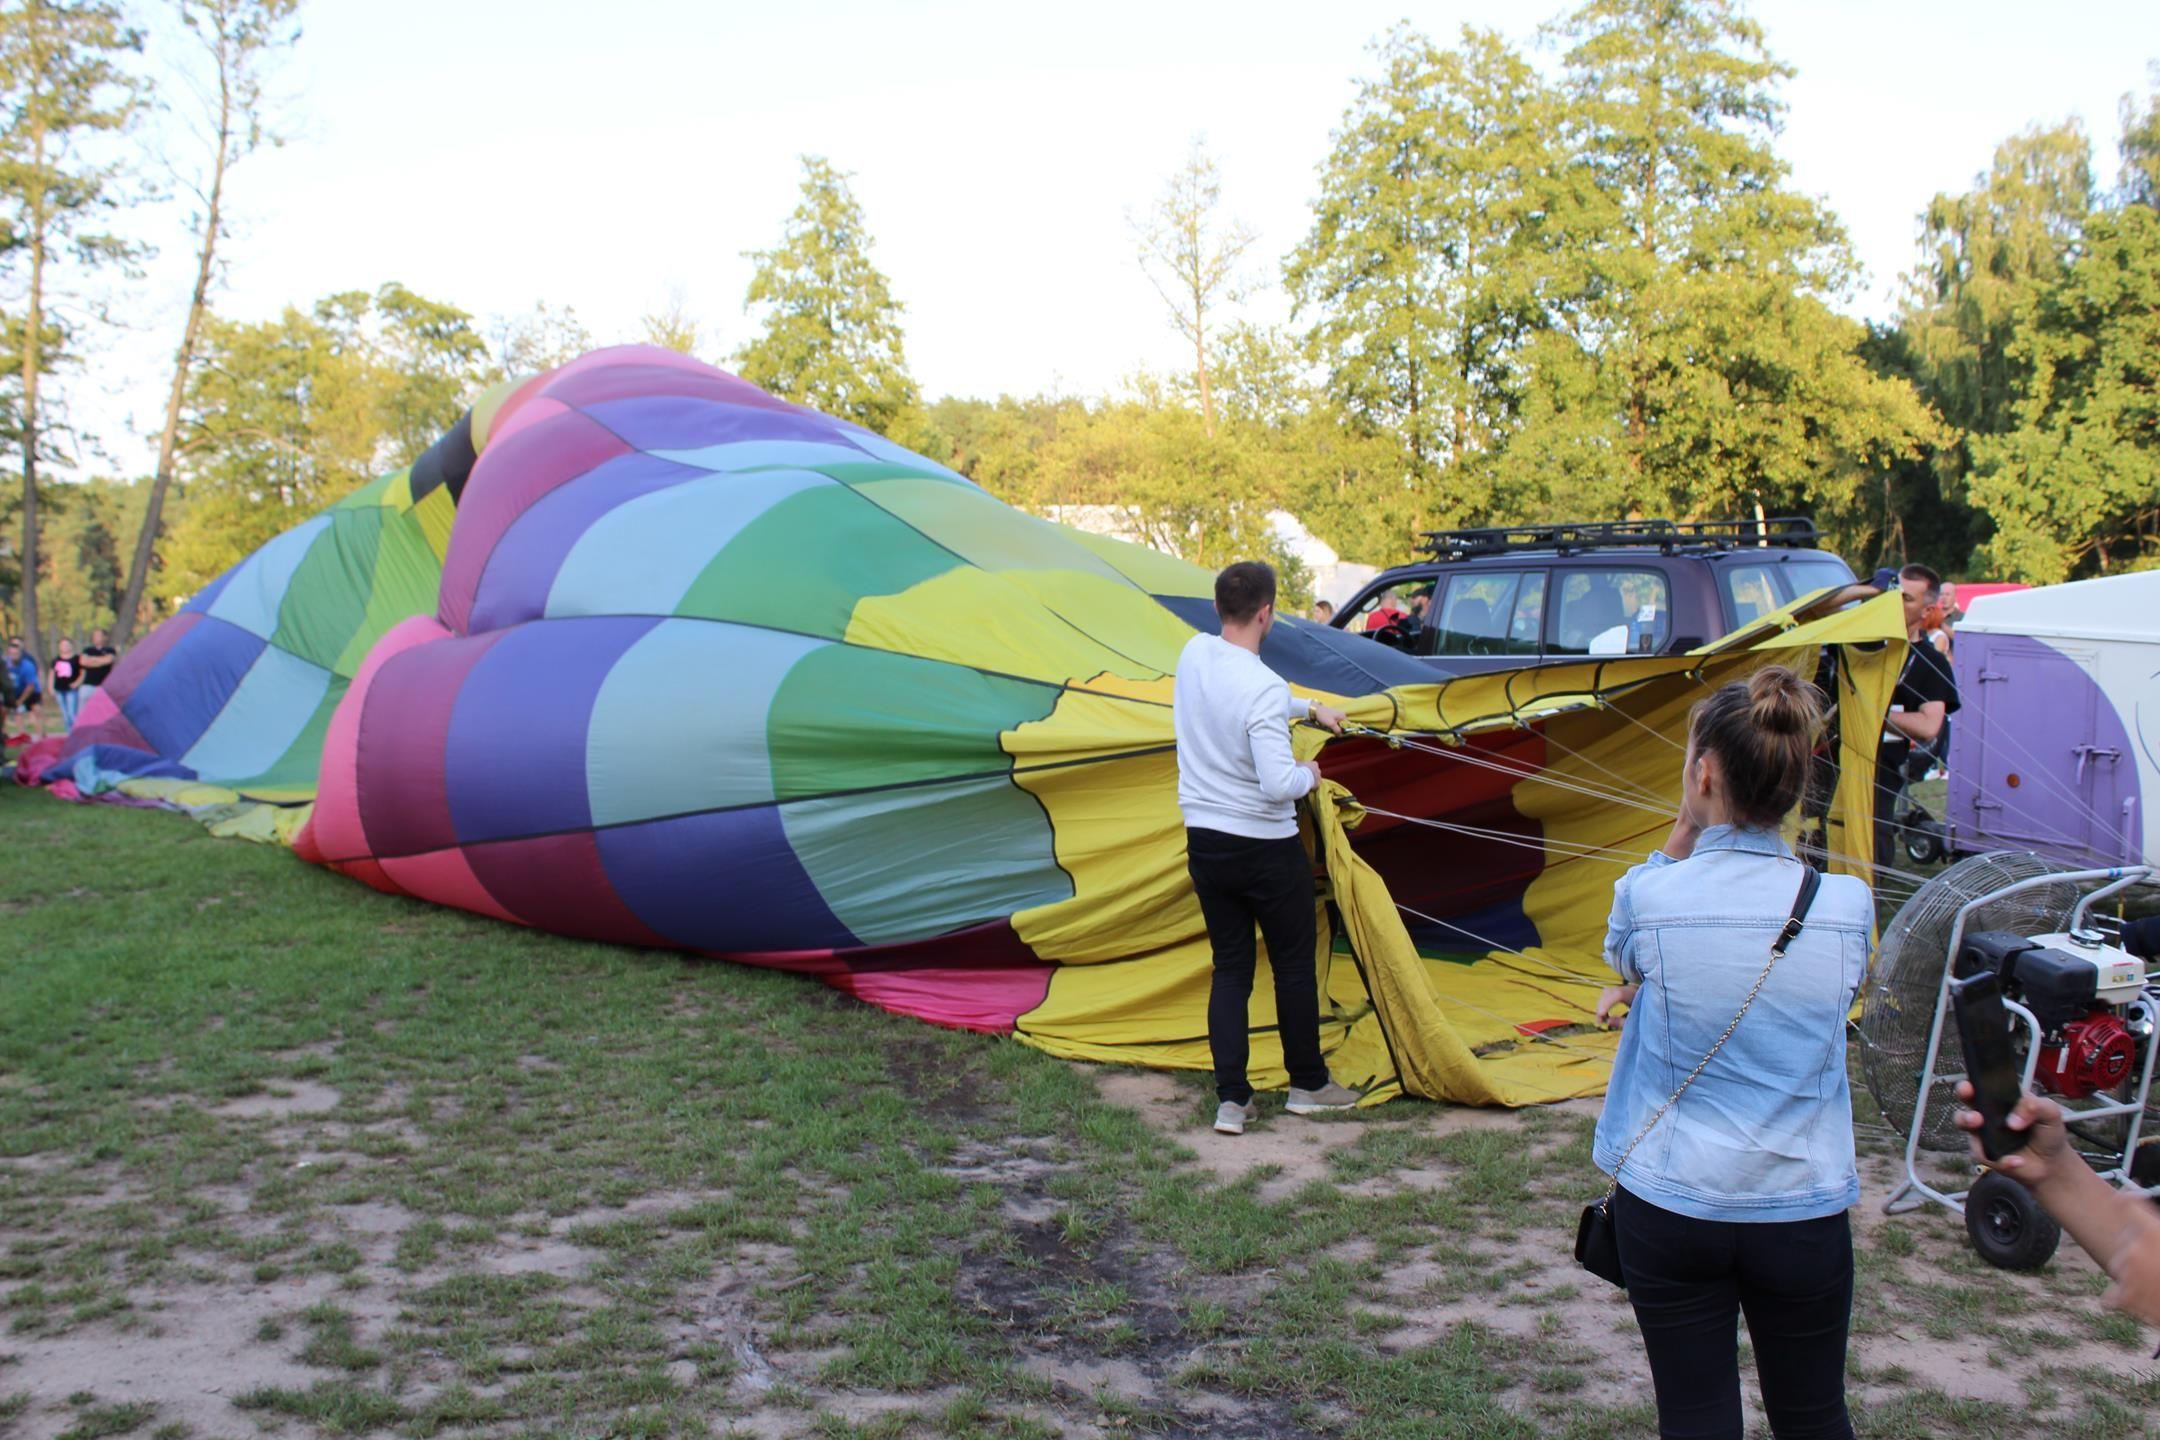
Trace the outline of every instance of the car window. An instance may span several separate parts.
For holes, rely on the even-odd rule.
[[[1538,571],[1525,574],[1516,600],[1508,637],[1508,654],[1534,656],[1541,653],[1546,579],[1546,572]]]
[[[1435,583],[1431,581],[1414,581],[1385,587],[1368,596],[1352,613],[1341,628],[1353,633],[1375,635],[1387,630],[1392,638],[1412,642],[1424,626]]]
[[[1612,655],[1660,652],[1671,635],[1671,606],[1669,586],[1663,573],[1653,570],[1596,569],[1561,572],[1552,652],[1557,654]]]
[[[1375,592],[1355,609],[1342,627],[1354,633],[1368,633],[1379,629],[1393,618],[1393,611],[1401,608],[1399,595],[1391,590],[1383,589]],[[1383,610],[1389,611],[1387,615],[1381,614]]]
[[[1762,616],[1777,610],[1785,601],[1776,588],[1768,565],[1740,565],[1723,569],[1723,582],[1733,619],[1733,629],[1746,626]]]
[[[1810,557],[1797,556],[1778,567],[1787,586],[1786,601],[1798,599],[1820,589],[1839,587],[1852,583],[1854,578],[1850,569],[1842,560],[1832,556],[1823,555]]]
[[[1519,572],[1485,572],[1455,575],[1447,591],[1441,620],[1431,653],[1443,655],[1504,655],[1510,653],[1508,637],[1518,589],[1522,576]]]

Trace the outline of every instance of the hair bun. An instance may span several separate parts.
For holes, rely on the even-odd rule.
[[[1768,666],[1756,672],[1748,681],[1750,716],[1755,725],[1768,732],[1778,734],[1810,734],[1822,721],[1822,706],[1819,692],[1791,670],[1782,666]]]

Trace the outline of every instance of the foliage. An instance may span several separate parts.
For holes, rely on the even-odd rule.
[[[1931,437],[1932,423],[1908,385],[1870,372],[1861,355],[1864,327],[1835,313],[1826,301],[1848,284],[1854,266],[1841,228],[1816,201],[1793,192],[1770,142],[1784,111],[1773,87],[1791,72],[1767,54],[1760,28],[1726,0],[1592,0],[1553,28],[1564,52],[1564,144],[1593,189],[1565,249],[1583,256],[1579,275],[1561,272],[1563,302],[1526,357],[1532,377],[1518,433],[1503,459],[1502,495],[1522,514],[1732,516],[1754,513],[1812,513],[1847,531],[1870,472]]]
[[[1437,524],[1658,514],[1686,517],[1812,512],[1848,545],[1866,540],[1876,475],[1935,436],[1937,426],[1907,382],[1869,369],[1864,328],[1829,308],[1854,269],[1843,232],[1819,203],[1791,191],[1771,142],[1783,110],[1773,87],[1790,72],[1766,53],[1761,30],[1725,0],[1591,0],[1550,29],[1564,50],[1562,74],[1551,87],[1500,37],[1471,29],[1448,51],[1403,28],[1379,46],[1380,74],[1364,83],[1324,169],[1314,226],[1284,271],[1334,410],[1307,410],[1299,430],[1308,486],[1333,477],[1337,512],[1304,517],[1344,553],[1368,552],[1361,512],[1375,512],[1388,536]],[[1398,440],[1410,499],[1367,447],[1353,443],[1377,435]]]
[[[345,292],[325,298],[308,313],[291,307],[275,320],[246,324],[213,317],[206,328],[204,358],[190,386],[183,466],[190,505],[167,547],[162,599],[169,603],[192,593],[266,540],[383,472],[410,464],[454,422],[489,374],[487,350],[467,313],[390,282],[375,292]]]
[[[2082,571],[2160,564],[2160,359],[2160,210],[2131,204],[2087,221],[2076,254],[2059,279],[2023,311],[2009,351],[2027,373],[2015,405],[2015,427],[2002,436],[1975,440],[1974,496],[1996,523],[1984,557],[1998,574],[2043,583],[2060,581]]]
[[[44,621],[51,635],[68,635],[81,643],[93,626],[110,628],[122,605],[125,579],[122,548],[139,525],[147,494],[147,486],[102,478],[47,487],[46,497],[50,504],[49,543],[44,555],[40,592]]]
[[[801,200],[788,218],[779,247],[750,255],[756,265],[744,309],[759,311],[763,331],[742,350],[738,362],[742,377],[777,395],[885,434],[918,405],[917,389],[907,370],[900,321],[904,306],[892,297],[888,280],[873,262],[866,218],[844,175],[821,156],[802,157]]]
[[[702,325],[690,311],[681,287],[670,287],[664,305],[640,318],[640,338],[643,342],[696,358],[706,347],[708,342]]]
[[[2089,144],[2080,127],[2073,122],[2051,128],[2035,127],[1998,145],[1989,171],[1964,195],[1937,195],[1922,213],[1921,266],[1907,281],[1908,294],[1900,321],[1922,391],[1959,433],[1936,458],[1952,493],[1972,462],[1963,435],[1998,435],[2008,428],[2023,369],[2009,351],[2020,310],[2057,277],[2093,203]]]
[[[1374,48],[1382,73],[1364,80],[1325,163],[1311,231],[1285,261],[1285,280],[1301,317],[1310,317],[1309,352],[1326,370],[1328,393],[1344,416],[1370,434],[1396,437],[1409,475],[1421,485],[1452,463],[1456,490],[1507,429],[1518,401],[1520,350],[1540,317],[1535,296],[1548,267],[1541,253],[1554,209],[1564,209],[1550,140],[1553,100],[1524,58],[1491,32],[1464,29],[1458,48],[1443,51],[1417,32],[1399,26]]]
[[[93,227],[120,202],[121,161],[94,156],[83,140],[124,129],[136,112],[139,90],[126,61],[142,42],[120,7],[106,0],[24,0],[0,8],[0,90],[8,111],[0,149],[0,232],[8,258],[22,263],[27,292],[26,310],[17,329],[20,387],[16,440],[22,466],[22,556],[19,591],[22,624],[35,644],[43,645],[37,591],[41,554],[37,465],[47,452],[47,424],[39,406],[42,374],[71,342],[71,322],[56,301],[63,270],[131,263],[139,247]],[[48,355],[48,337],[58,340]]]
[[[487,332],[495,370],[503,377],[525,377],[550,371],[594,348],[594,339],[570,305],[556,307],[543,300],[522,314],[494,319]]]
[[[2160,91],[2124,99],[2119,180],[2096,187],[2088,141],[2075,123],[2012,135],[1967,192],[1933,197],[1894,323],[1867,328],[1833,309],[1857,273],[1846,235],[1822,203],[1796,191],[1775,146],[1790,74],[1739,0],[1581,0],[1541,32],[1558,64],[1541,67],[1501,34],[1469,27],[1438,41],[1404,23],[1382,35],[1320,166],[1308,227],[1281,262],[1293,328],[1252,327],[1238,313],[1251,230],[1224,217],[1218,167],[1199,142],[1134,228],[1143,268],[1193,352],[1190,371],[1137,378],[1111,395],[922,401],[906,363],[902,318],[847,173],[804,155],[799,199],[773,248],[757,252],[745,304],[757,327],[734,361],[749,380],[927,452],[1018,505],[1104,524],[1204,564],[1282,550],[1267,515],[1287,509],[1349,561],[1394,563],[1432,526],[1652,514],[1689,518],[1810,513],[1855,565],[1923,558],[1954,574],[1977,562],[2036,578],[2135,564],[2149,551],[2149,434],[2138,429],[2143,335],[2126,277],[2143,275],[2146,214],[2160,201]],[[150,614],[203,583],[263,538],[427,446],[483,382],[555,368],[594,345],[573,309],[543,302],[478,334],[465,312],[391,284],[249,324],[210,314],[223,166],[265,142],[262,62],[296,37],[297,0],[174,0],[179,18],[217,63],[194,86],[220,144],[194,192],[202,366],[184,337],[173,387],[172,460],[154,480],[184,479],[186,516],[157,554],[158,507],[139,525],[137,576],[163,563]],[[0,83],[10,107],[0,169],[0,271],[29,282],[41,234],[67,266],[134,253],[92,221],[115,203],[124,147],[54,141],[122,126],[138,99],[125,59],[137,40],[113,0],[0,1]],[[43,306],[0,320],[0,338],[27,361],[0,379],[0,446],[34,432],[31,471],[64,439],[33,381],[74,347],[80,315]],[[0,558],[0,600],[13,600],[25,548],[62,614],[107,613],[100,547],[55,510],[52,553],[36,538],[34,472],[21,501],[0,501],[0,522],[31,532]],[[641,339],[694,355],[714,346],[677,291],[637,323]]]

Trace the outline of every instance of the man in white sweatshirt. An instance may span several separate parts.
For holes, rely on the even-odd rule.
[[[1262,562],[1239,562],[1218,575],[1214,593],[1223,633],[1195,635],[1181,653],[1175,682],[1173,715],[1179,768],[1179,802],[1187,826],[1188,867],[1212,943],[1214,966],[1207,1023],[1218,1091],[1217,1132],[1236,1135],[1258,1116],[1247,1077],[1250,996],[1256,972],[1256,923],[1270,953],[1280,1037],[1291,1086],[1286,1107],[1294,1115],[1349,1108],[1359,1093],[1332,1082],[1320,1049],[1313,875],[1298,829],[1294,805],[1320,782],[1318,765],[1294,759],[1288,726],[1304,719],[1340,733],[1343,713],[1295,696],[1258,656],[1274,620],[1276,574]]]

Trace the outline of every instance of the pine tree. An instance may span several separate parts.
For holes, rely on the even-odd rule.
[[[56,266],[70,258],[83,266],[128,261],[135,248],[90,228],[116,202],[117,164],[86,157],[81,138],[125,127],[134,113],[139,91],[124,62],[142,43],[119,6],[104,0],[24,0],[0,9],[0,75],[10,111],[0,162],[0,197],[26,268],[26,308],[20,331],[18,444],[21,456],[23,546],[20,603],[22,625],[33,646],[41,645],[37,593],[41,548],[39,529],[39,463],[47,456],[43,385],[67,333],[53,303]]]
[[[788,220],[780,246],[750,255],[756,264],[744,309],[762,311],[762,333],[742,350],[738,362],[741,376],[778,396],[884,433],[919,408],[916,386],[907,371],[900,319],[904,307],[891,296],[888,280],[871,259],[872,242],[863,213],[844,175],[822,157],[804,156],[800,201]]]

